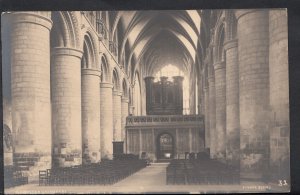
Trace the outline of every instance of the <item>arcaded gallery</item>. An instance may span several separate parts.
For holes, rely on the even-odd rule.
[[[48,11],[8,12],[3,14],[1,23],[3,99],[3,126],[4,170],[5,189],[10,190],[35,184],[35,188],[43,187],[85,185],[100,185],[99,189],[119,189],[113,186],[128,186],[129,181],[145,181],[145,191],[147,179],[157,181],[163,190],[168,185],[174,188],[179,185],[197,189],[202,186],[217,185],[221,186],[240,185],[244,182],[260,182],[270,187],[275,184],[289,185],[290,146],[288,56],[287,9],[251,9],[229,10],[94,11]]]

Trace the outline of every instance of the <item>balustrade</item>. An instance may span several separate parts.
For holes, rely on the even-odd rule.
[[[176,124],[181,123],[186,125],[187,123],[190,124],[199,124],[199,125],[203,122],[204,118],[202,115],[163,115],[159,116],[155,115],[150,115],[146,116],[128,116],[126,119],[126,124],[127,126],[144,125],[163,124],[168,124],[172,123]]]

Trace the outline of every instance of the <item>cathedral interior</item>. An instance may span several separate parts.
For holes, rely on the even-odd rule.
[[[12,12],[3,14],[2,21],[3,130],[4,166],[16,166],[27,176],[30,182],[38,179],[39,171],[56,167],[60,168],[82,165],[90,165],[113,159],[118,154],[132,154],[142,158],[145,154],[150,162],[166,162],[176,159],[186,159],[188,154],[206,153],[210,159],[238,168],[240,180],[259,180],[265,178],[276,183],[279,178],[289,181],[289,162],[290,156],[289,133],[288,36],[286,9],[256,9],[234,10],[103,11],[52,11]]]

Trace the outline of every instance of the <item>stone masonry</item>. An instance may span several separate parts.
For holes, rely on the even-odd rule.
[[[269,154],[269,109],[268,105],[269,101],[269,59],[268,55],[269,49],[269,35],[268,10],[243,10],[236,12],[238,22],[237,26],[238,44],[239,72],[239,84],[240,92],[239,96],[240,104],[240,147],[241,157],[240,155],[241,176],[248,175],[244,177],[259,178],[264,177],[264,175],[267,170],[267,161]]]
[[[133,46],[126,40],[115,40],[119,33],[129,32],[127,37],[133,36],[125,24],[122,32],[117,21],[109,11],[98,15],[94,12],[58,11],[54,12],[26,11],[7,13],[4,24],[9,36],[4,42],[10,46],[2,48],[9,50],[10,55],[3,55],[3,65],[10,76],[8,93],[5,97],[10,104],[8,109],[5,102],[4,116],[5,129],[11,128],[13,144],[12,154],[4,154],[4,158],[10,155],[10,164],[27,163],[27,167],[21,167],[29,177],[29,182],[37,179],[38,171],[53,167],[67,167],[84,164],[98,163],[103,159],[113,159],[113,141],[131,141],[141,148],[148,148],[145,138],[148,133],[155,142],[155,135],[150,131],[134,136],[131,132],[126,132],[126,119],[128,115],[146,115],[145,77],[152,77],[157,67],[149,67],[161,61],[152,58],[162,54],[141,50],[141,56],[135,56],[135,48],[140,48],[139,44]],[[280,179],[289,181],[290,145],[288,55],[287,9],[244,9],[242,10],[203,10],[196,39],[201,42],[201,52],[195,50],[196,59],[188,58],[189,54],[184,49],[184,61],[190,71],[189,76],[190,92],[189,100],[190,110],[193,114],[199,106],[205,120],[205,140],[199,141],[194,135],[196,130],[190,129],[189,139],[194,141],[185,143],[180,128],[175,137],[183,140],[181,145],[176,146],[179,150],[196,151],[200,146],[194,143],[205,143],[205,147],[210,153],[211,158],[230,164],[240,169],[240,178],[247,180],[267,180],[276,182]],[[184,11],[169,13],[170,25],[174,24]],[[141,36],[134,36],[139,40],[148,29],[137,25],[141,29]],[[125,84],[122,93],[118,84],[120,77]],[[141,14],[143,17],[136,19],[137,23],[142,22],[149,16]],[[192,34],[183,33],[182,36],[190,36],[186,41],[193,40]],[[180,46],[186,44],[178,39]],[[147,50],[156,44],[147,45]],[[148,42],[142,39],[136,43]],[[183,99],[174,100],[183,103]],[[207,33],[202,32],[206,27]],[[124,41],[124,45],[117,44]],[[147,99],[152,102],[153,97]],[[123,91],[128,90],[128,95]]]
[[[100,140],[101,146],[101,157],[111,159],[112,157],[113,147],[112,143],[113,141],[113,112],[112,108],[113,104],[112,90],[113,86],[111,83],[101,83],[100,86],[100,108],[101,112],[100,117],[100,128],[101,136]]]
[[[82,52],[72,48],[53,48],[51,62],[52,66],[51,70],[52,102],[52,113],[53,143],[53,150],[54,162],[53,166],[69,166],[82,164],[82,140],[81,123],[82,125],[81,116],[81,62]]]
[[[240,137],[239,132],[239,78],[238,59],[237,40],[233,39],[225,43],[226,57],[226,158],[228,162],[234,165],[239,165],[239,151],[240,147],[239,138]]]
[[[226,76],[225,63],[223,62],[219,62],[215,64],[214,63],[215,77],[215,93],[216,121],[216,127],[215,131],[216,141],[216,156],[218,159],[225,160],[226,148],[226,79],[225,74]]]
[[[122,97],[121,102],[122,109],[121,110],[121,141],[125,141],[126,129],[125,131],[126,122],[126,118],[128,115],[129,109],[128,111],[129,105],[129,101],[127,97]]]
[[[40,160],[39,167],[46,168],[50,168],[51,164],[51,115],[50,92],[50,50],[49,45],[50,41],[49,36],[52,25],[50,18],[51,12],[15,12],[11,14],[12,25],[11,42],[11,53],[12,105],[12,126],[14,134],[14,151],[17,156],[39,156]],[[30,169],[27,173],[35,179],[37,174]]]
[[[113,140],[116,141],[121,141],[121,136],[122,138],[121,131],[121,100],[122,92],[118,91],[113,91],[113,123],[114,127],[113,132],[114,133]]]
[[[101,161],[100,133],[100,75],[100,71],[96,69],[81,69],[82,79],[82,124],[83,156],[83,163],[88,164],[93,163],[97,163]]]

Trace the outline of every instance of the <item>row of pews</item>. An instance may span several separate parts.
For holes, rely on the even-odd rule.
[[[11,165],[9,166],[5,166],[4,169],[4,187],[7,188],[13,187],[21,185],[28,184],[28,177],[24,175],[22,171],[17,168],[16,166]]]
[[[225,164],[220,162],[216,160],[206,159],[175,159],[170,162],[167,168],[166,173],[166,183],[169,185],[175,185],[186,184],[184,185],[193,184],[213,185],[224,184],[240,184],[240,178],[239,169]]]
[[[87,165],[83,165],[71,167],[59,168],[55,168],[44,170],[39,171],[39,185],[111,185],[129,176],[143,168],[147,166],[146,160],[142,160],[135,157],[122,156],[118,156],[113,160],[102,160],[100,163]]]

